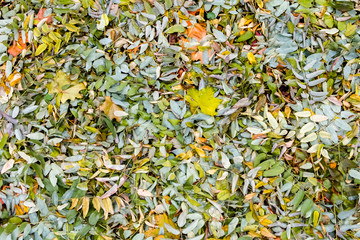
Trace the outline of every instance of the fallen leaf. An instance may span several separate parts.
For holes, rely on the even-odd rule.
[[[151,192],[145,189],[138,189],[137,192],[139,196],[146,197],[151,197],[153,196]]]
[[[79,83],[76,81],[70,81],[69,76],[68,78],[67,74],[62,71],[58,71],[54,79],[55,80],[48,84],[47,83],[47,87],[49,91],[49,93],[55,93],[60,94],[60,102],[63,103],[67,101],[68,100],[75,100],[75,98],[80,98],[83,96],[78,92],[86,88],[84,83]],[[64,90],[63,89],[66,85],[70,85],[70,87]]]
[[[257,63],[254,55],[252,52],[248,52],[247,57],[250,63],[252,64],[256,64]]]
[[[104,194],[99,198],[102,199],[107,198],[116,193],[119,187],[116,183],[115,185],[114,185]]]
[[[200,107],[201,111],[205,114],[210,115],[215,115],[217,114],[216,109],[220,104],[223,100],[214,97],[214,92],[212,88],[211,87],[207,87],[200,90],[200,91],[193,88],[188,90],[187,94],[184,98],[190,103],[191,107]]]
[[[12,168],[14,164],[14,160],[12,159],[11,159],[5,163],[2,168],[1,173],[1,174],[5,174],[4,173]]]
[[[82,201],[82,205],[83,217],[84,218],[86,217],[89,210],[89,201],[90,201],[89,197],[85,197],[87,196],[83,197]]]
[[[35,19],[36,20],[40,21],[45,18],[47,19],[46,22],[48,24],[52,23],[52,19],[51,15],[44,17],[44,14],[46,10],[46,8],[41,8],[38,13]]]
[[[8,50],[9,54],[10,54],[15,57],[20,54],[23,50],[24,49],[26,49],[26,43],[24,43],[22,37],[21,39],[21,35],[19,35],[18,41],[15,41],[14,39],[12,46],[10,46]]]
[[[8,76],[10,77],[7,78],[7,80],[10,84],[11,88],[12,87],[19,83],[23,76],[23,75],[15,71],[16,72],[14,72]]]
[[[191,27],[187,29],[187,33],[188,37],[193,38],[194,38],[199,42],[205,37],[207,32],[206,31],[205,27],[204,27],[200,24],[196,23]]]
[[[117,113],[119,112],[123,112],[123,109],[118,106],[114,103],[112,102],[111,97],[107,96],[105,98],[105,102],[100,106],[100,110],[104,112],[110,119],[115,119],[119,122],[120,122],[122,117]]]
[[[266,228],[265,227],[261,227],[260,230],[261,235],[269,238],[275,238],[277,237]]]
[[[174,234],[174,233],[178,233],[178,228],[172,220],[164,213],[163,214],[155,215],[155,224],[156,224],[158,228],[152,228],[148,230],[145,232],[145,236],[146,238],[153,237],[158,237],[159,235],[160,228],[164,228],[165,233],[164,234],[165,237],[168,238],[174,239],[178,239],[180,238],[180,234]],[[170,232],[169,229],[173,232],[175,232],[173,233]]]

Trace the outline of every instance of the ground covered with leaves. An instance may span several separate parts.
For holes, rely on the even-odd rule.
[[[273,239],[360,239],[360,169],[359,153],[360,73],[360,5],[357,1],[311,0],[209,0],[205,1],[165,0],[0,0],[0,239],[137,239],[224,239],[228,240]]]

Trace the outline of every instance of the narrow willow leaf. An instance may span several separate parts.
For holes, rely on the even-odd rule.
[[[87,215],[89,210],[89,204],[90,200],[88,196],[87,198],[86,196],[82,198],[82,205],[83,217],[84,219]]]
[[[304,143],[313,141],[317,139],[317,134],[315,133],[310,133],[310,134],[305,137],[306,138],[301,139],[301,143],[302,142]]]
[[[36,56],[38,56],[39,55],[47,49],[48,45],[46,44],[41,44],[41,46],[40,44],[36,50],[35,55]]]

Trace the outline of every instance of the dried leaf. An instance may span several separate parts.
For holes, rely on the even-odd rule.
[[[116,116],[115,113],[117,113],[117,115],[119,115],[117,112],[123,112],[123,109],[116,105],[111,99],[111,97],[107,96],[105,98],[105,102],[100,106],[100,110],[104,112],[110,119],[115,119],[119,122],[120,122],[122,117],[118,116]]]

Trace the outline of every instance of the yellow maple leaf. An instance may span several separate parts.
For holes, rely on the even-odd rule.
[[[207,87],[200,90],[200,91],[193,88],[188,90],[187,94],[184,98],[190,103],[191,107],[195,108],[196,107],[200,107],[201,111],[205,114],[210,115],[217,115],[216,109],[220,104],[222,100],[214,97],[214,91],[211,87]]]
[[[107,96],[105,98],[105,102],[100,106],[100,110],[104,112],[111,120],[114,119],[115,119],[119,122],[121,121],[121,117],[114,112],[123,112],[122,108],[121,108],[114,103],[111,99],[111,97]]]
[[[57,105],[60,105],[60,101],[62,104],[68,100],[75,100],[75,98],[81,98],[82,96],[79,92],[84,89],[85,89],[85,84],[83,83],[79,83],[76,81],[70,81],[69,76],[68,78],[67,74],[62,71],[58,71],[54,79],[55,80],[48,84],[47,83],[47,87],[49,91],[49,93],[56,93],[58,94],[57,101]],[[65,87],[70,84],[70,87],[66,88]],[[65,89],[63,90],[64,87]]]

